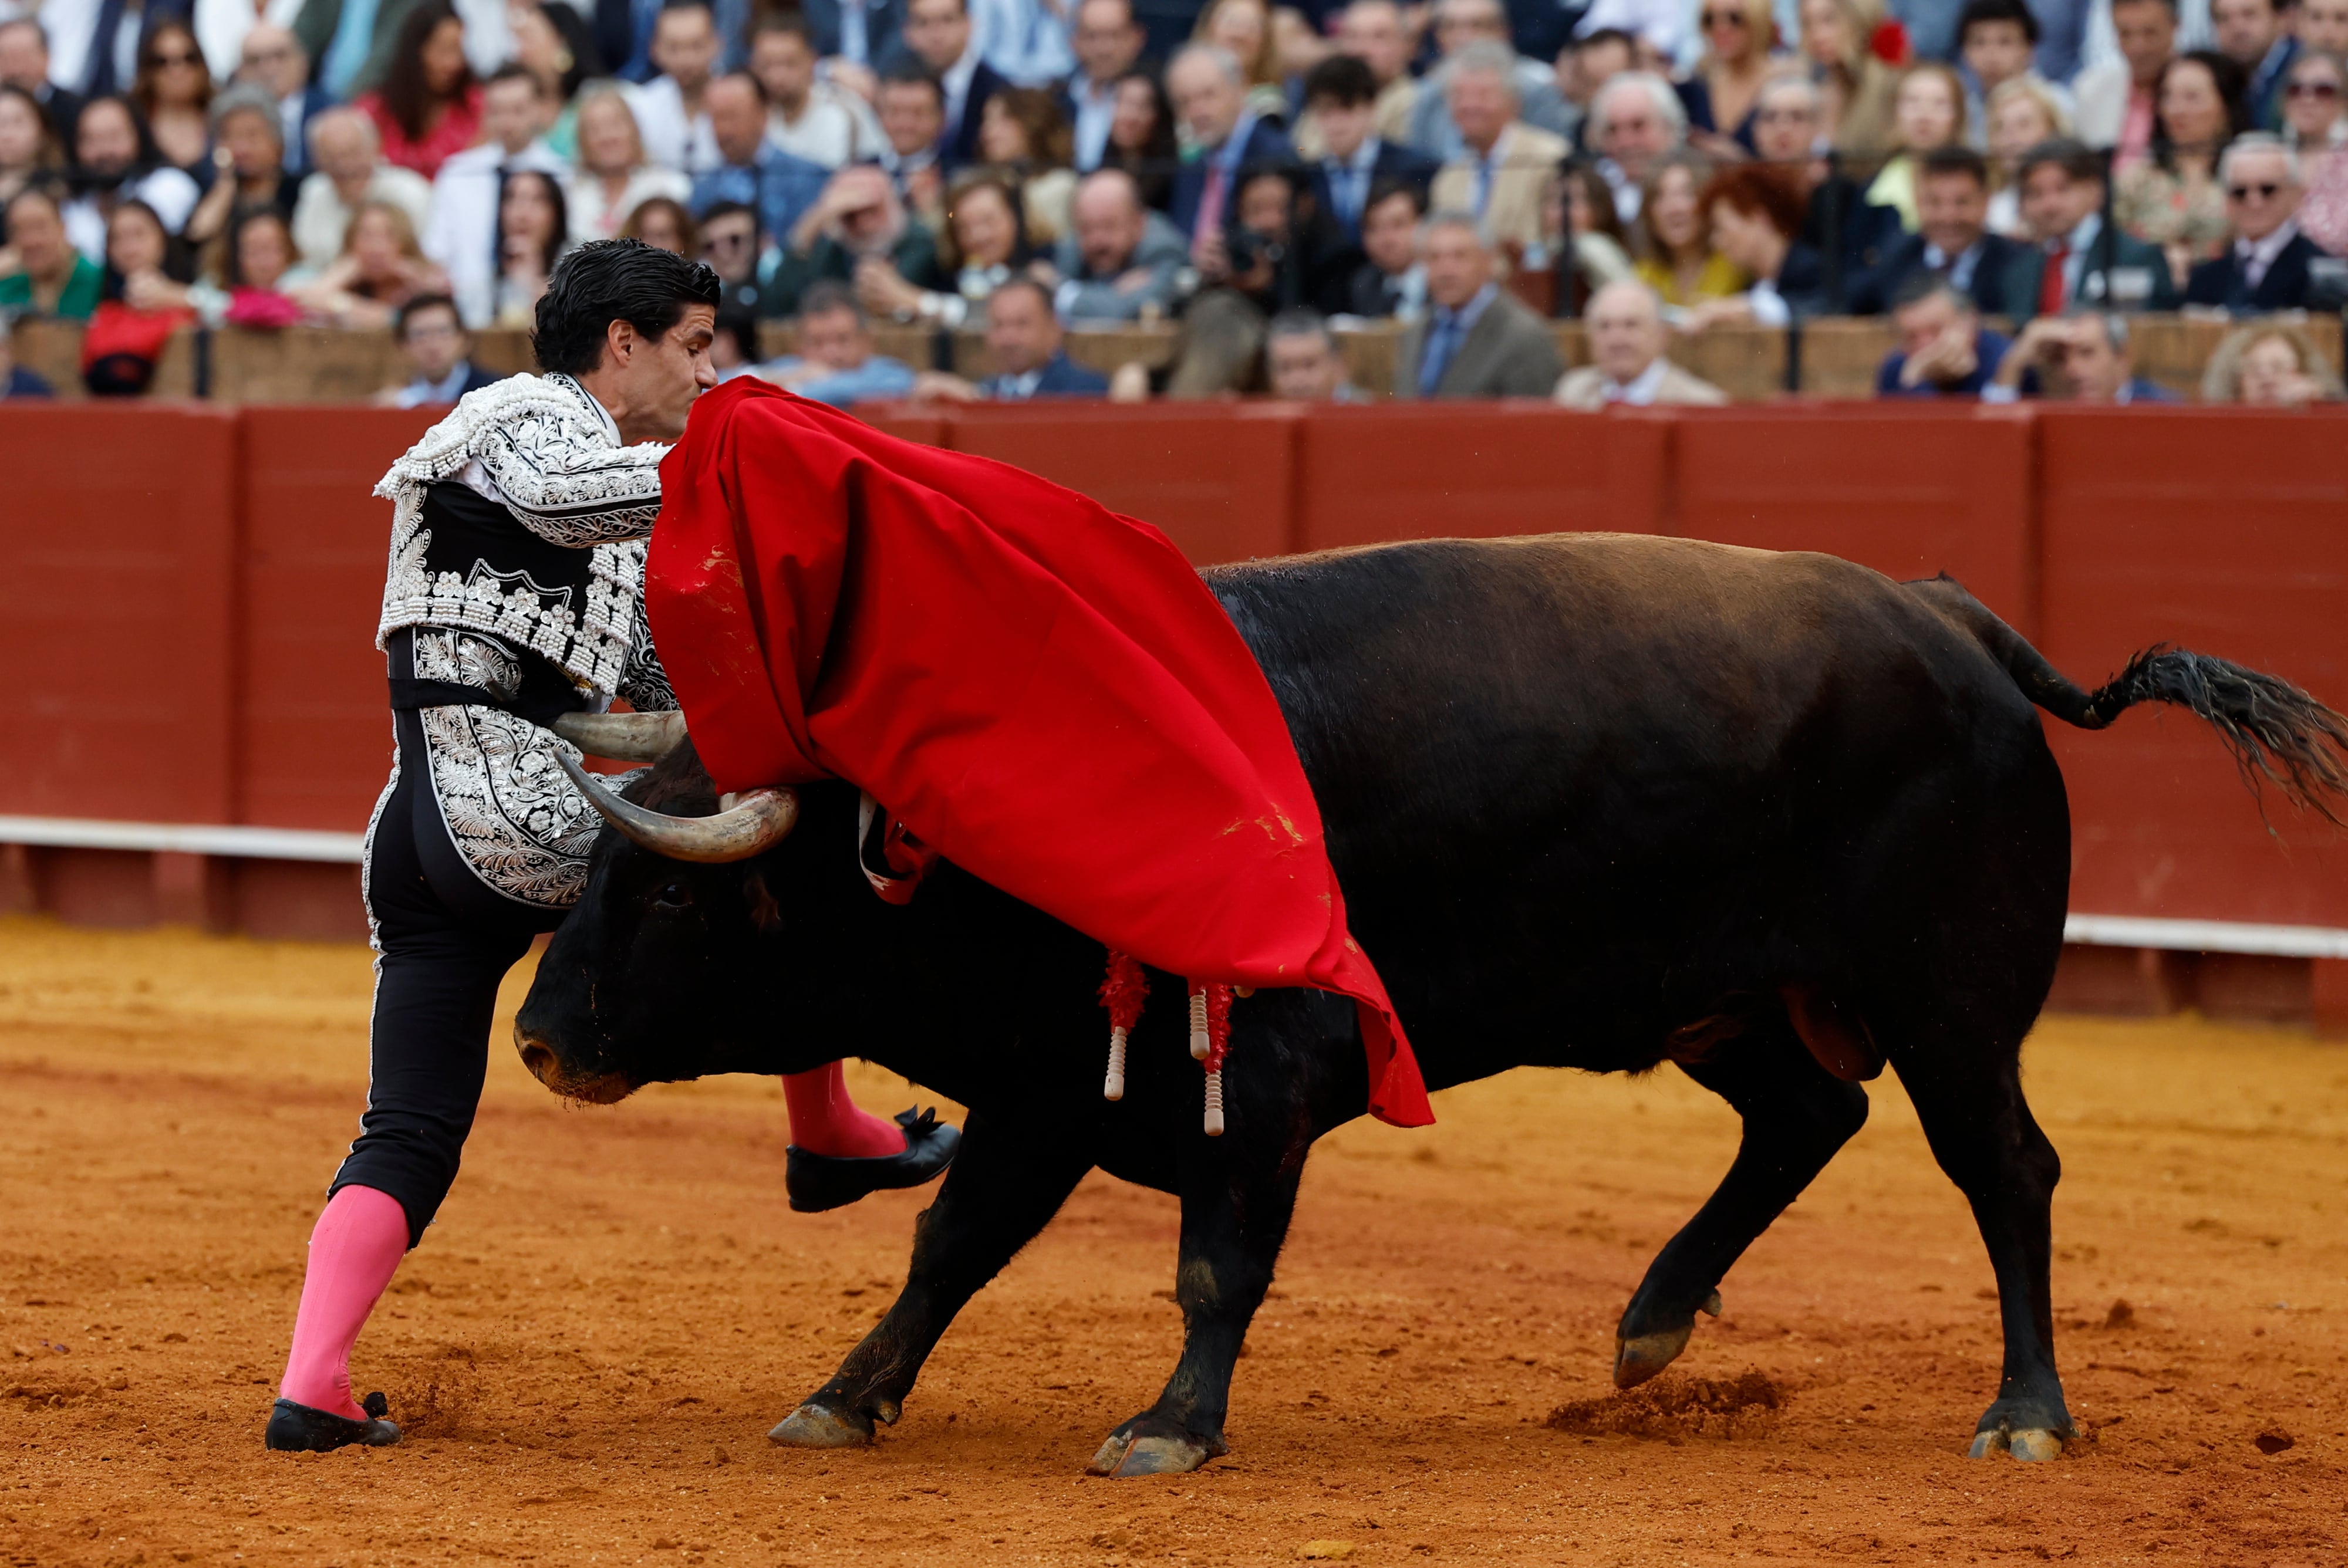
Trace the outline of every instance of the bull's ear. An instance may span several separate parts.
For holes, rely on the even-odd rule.
[[[750,917],[762,935],[771,935],[780,928],[784,919],[779,906],[767,886],[761,872],[753,871],[745,881],[745,891],[748,902]]]

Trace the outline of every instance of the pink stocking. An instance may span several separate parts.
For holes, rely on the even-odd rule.
[[[409,1237],[407,1215],[398,1201],[377,1189],[348,1184],[333,1195],[314,1229],[303,1293],[281,1393],[287,1399],[356,1420],[364,1414],[352,1399],[348,1364],[355,1342],[406,1251]]]
[[[902,1130],[891,1121],[874,1116],[858,1108],[846,1089],[841,1063],[835,1061],[826,1066],[782,1078],[793,1144],[811,1153],[839,1157],[882,1157],[902,1153],[908,1145]]]

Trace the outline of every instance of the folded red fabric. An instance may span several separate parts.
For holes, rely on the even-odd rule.
[[[1251,987],[1315,986],[1355,999],[1369,1061],[1372,1113],[1399,1126],[1433,1121],[1415,1057],[1373,964],[1351,937],[1314,799],[1269,683],[1217,600],[1161,532],[1006,464],[901,441],[828,407],[744,377],[703,396],[663,470],[664,506],[650,548],[645,600],[654,636],[701,756],[721,791],[836,777],[857,784],[945,858],[1109,947],[1182,977]]]

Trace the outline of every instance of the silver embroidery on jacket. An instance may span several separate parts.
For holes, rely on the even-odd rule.
[[[551,732],[502,710],[471,705],[419,709],[431,779],[441,817],[458,853],[487,886],[510,900],[556,909],[567,908],[581,897],[600,819],[554,761],[558,748],[576,761],[581,754]]]

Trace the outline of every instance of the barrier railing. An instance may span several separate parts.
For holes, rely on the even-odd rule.
[[[319,404],[364,402],[407,375],[396,347],[386,332],[297,327],[273,332],[229,329],[176,333],[159,365],[153,393],[163,397],[198,396],[222,404]],[[1785,395],[1793,331],[1799,331],[1798,392],[1833,399],[1871,396],[1879,367],[1899,341],[1891,322],[1877,318],[1818,318],[1788,330],[1729,325],[1673,338],[1668,352],[1673,361],[1742,402],[1767,402]],[[2208,360],[2236,323],[2203,317],[2146,315],[2131,318],[2137,373],[2182,398],[2196,397]],[[1107,374],[1132,363],[1159,371],[1179,359],[1183,337],[1179,323],[1071,331],[1066,337],[1070,357]],[[79,371],[80,327],[67,322],[26,320],[15,329],[15,356],[72,401],[83,397]],[[1355,386],[1367,394],[1391,395],[1399,327],[1385,324],[1337,332]],[[922,369],[937,363],[942,334],[927,328],[884,323],[875,328],[876,349]],[[534,368],[526,332],[503,328],[477,333],[475,359],[486,368],[502,374]],[[982,333],[944,333],[945,357],[956,372],[974,379],[988,369]],[[1557,322],[1551,327],[1568,367],[1589,364],[1586,333],[1579,322]],[[2342,322],[2322,316],[2302,324],[2336,367],[2343,358]],[[790,323],[770,323],[762,329],[762,347],[770,358],[789,353],[797,335]]]

